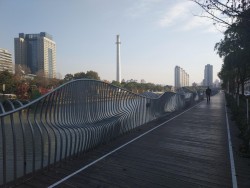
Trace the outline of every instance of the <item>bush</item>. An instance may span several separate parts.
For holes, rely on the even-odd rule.
[[[232,95],[226,94],[226,97],[227,105],[230,109],[232,114],[231,119],[232,120],[236,122],[236,124],[240,131],[240,133],[239,137],[243,140],[244,148],[247,148],[243,151],[245,152],[248,152],[249,148],[250,134],[250,130],[249,132],[248,127],[246,115],[246,105],[245,98],[243,98],[241,97],[239,101],[239,106],[237,105],[237,101]]]

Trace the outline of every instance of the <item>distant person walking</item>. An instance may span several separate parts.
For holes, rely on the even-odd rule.
[[[206,92],[207,102],[210,102],[211,90],[209,87],[207,87]]]

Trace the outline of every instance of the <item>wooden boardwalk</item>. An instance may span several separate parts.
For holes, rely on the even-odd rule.
[[[224,98],[224,94],[221,93],[211,98],[209,105],[204,101],[179,115],[174,114],[164,119],[152,122],[129,134],[112,142],[97,148],[89,152],[80,158],[70,161],[58,168],[38,174],[29,180],[16,187],[73,187],[114,188],[118,187],[125,188],[162,188],[171,187],[182,188],[211,187],[228,188],[233,187],[232,181],[228,142],[227,128]],[[165,121],[164,123],[159,121]]]

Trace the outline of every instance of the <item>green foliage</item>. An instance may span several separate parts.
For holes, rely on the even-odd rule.
[[[83,78],[89,79],[100,80],[100,78],[97,72],[91,70],[89,71],[85,72],[87,73],[83,72],[79,72],[74,74],[75,75],[70,74],[66,74],[64,78],[65,83],[66,82],[70,81],[74,79],[85,79]]]
[[[250,8],[250,1],[248,0],[228,0],[224,1],[220,0],[191,0],[200,6],[204,12],[205,13],[204,17],[209,18],[213,21],[214,24],[217,24],[222,25],[226,27],[231,25],[233,20],[236,18],[248,19],[250,18],[245,17],[241,17],[244,12],[244,11]]]
[[[100,80],[100,78],[97,72],[93,71],[87,71],[86,76],[86,78],[90,79],[99,80]]]
[[[64,78],[65,83],[66,82],[70,81],[74,79],[74,76],[71,74],[66,74]]]
[[[242,97],[239,98],[239,105],[238,107],[237,101],[238,100],[231,95],[227,94],[226,95],[227,106],[230,108],[232,114],[231,119],[232,120],[236,122],[236,124],[241,132],[239,136],[242,137],[246,132],[248,128],[246,114],[246,103],[244,98]]]
[[[117,86],[117,87],[121,87],[126,89],[135,93],[141,93],[149,91],[156,92],[164,92],[168,90],[170,88],[165,87],[161,85],[158,85],[150,83],[145,83],[129,82],[124,82],[120,83],[116,81],[112,81],[112,83],[110,84]]]
[[[229,89],[230,93],[235,93],[236,90],[238,94],[240,93],[239,89],[241,88],[241,93],[244,93],[244,85],[246,81],[250,78],[250,0],[229,0],[225,1],[211,0],[191,0],[200,6],[204,12],[204,17],[209,18],[213,21],[214,25],[219,24],[220,26],[222,25],[227,29],[224,33],[224,39],[215,45],[215,49],[220,57],[222,57],[224,61],[224,65],[223,65],[221,70],[218,74],[219,78],[223,81],[222,88],[225,89]]]
[[[15,93],[16,89],[16,83],[14,77],[14,75],[6,70],[7,71],[4,71],[0,72],[0,91],[1,93],[3,88],[3,84],[5,84],[5,89],[4,93]]]
[[[32,89],[31,99],[33,100],[38,98],[42,95],[41,94],[38,89],[34,89],[33,91]]]
[[[32,79],[34,80],[25,78],[23,74],[17,73],[14,76],[13,74],[8,72],[9,71],[3,71],[1,72],[0,73],[0,91],[2,94],[2,85],[5,84],[5,89],[4,93],[15,94],[17,95],[18,99],[25,100],[35,99],[41,95],[38,90],[33,92],[32,86],[33,87],[37,88],[39,87],[48,89],[55,88],[64,83],[60,80],[53,78],[46,78],[42,76],[37,76]]]
[[[244,149],[245,147],[247,152],[249,148],[250,134],[248,127],[246,116],[246,106],[245,99],[241,97],[240,97],[239,101],[239,105],[238,107],[237,101],[232,95],[226,94],[226,96],[227,106],[230,108],[232,116],[231,115],[231,120],[235,121],[236,124],[240,131],[240,133],[239,137],[243,139],[244,143]]]
[[[218,75],[223,81],[225,83],[230,83],[230,88],[231,92],[237,91],[239,95],[239,89],[241,85],[241,93],[244,93],[244,85],[246,81],[250,78],[250,19],[244,19],[246,18],[250,18],[250,8],[242,12],[238,17],[235,23],[234,23],[228,27],[224,34],[224,39],[215,45],[215,49],[219,55],[219,56],[224,58],[224,63],[220,72]],[[222,85],[225,87],[227,85]]]
[[[73,77],[75,79],[79,79],[86,78],[86,74],[83,72],[77,72],[79,73],[75,73]]]
[[[111,84],[118,87],[123,87],[121,83],[117,81],[112,81],[112,83]]]

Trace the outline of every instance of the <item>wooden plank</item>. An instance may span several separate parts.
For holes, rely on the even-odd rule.
[[[211,98],[210,104],[203,103],[196,107],[132,143],[72,177],[61,184],[57,187],[125,187],[185,187],[232,187],[231,182],[231,176],[227,142],[227,137],[224,108],[221,94]],[[153,127],[159,124],[159,120],[140,128],[136,131],[115,140],[92,151],[85,154],[83,158],[79,158],[73,161],[70,161],[61,167],[50,171],[42,178],[33,178],[29,183],[42,182],[46,186],[50,185],[51,181],[46,182],[46,177],[50,177],[47,179],[58,179],[69,174],[110,151]]]

